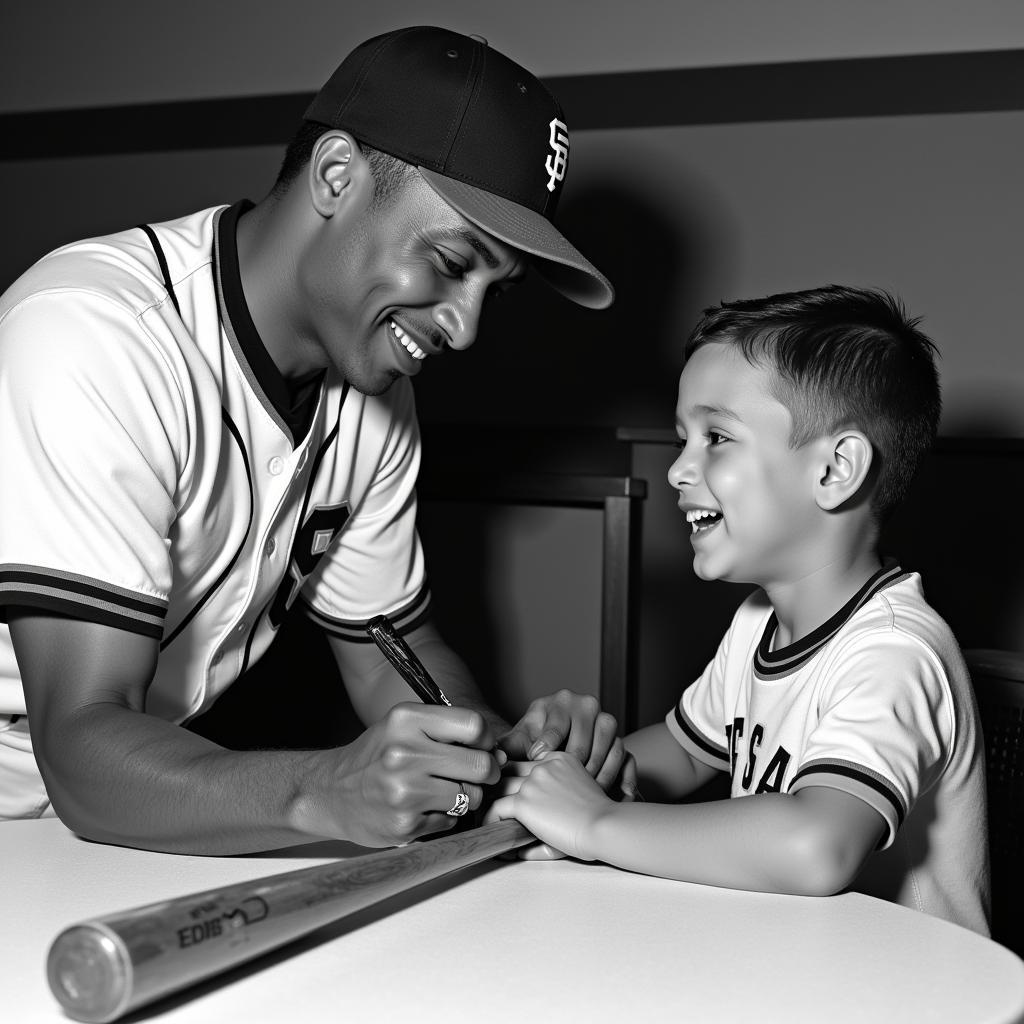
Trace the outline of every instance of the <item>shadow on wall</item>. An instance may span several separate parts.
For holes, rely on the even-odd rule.
[[[695,269],[707,263],[702,240],[668,222],[646,195],[622,188],[618,182],[592,183],[574,193],[560,211],[559,224],[566,235],[613,282],[618,297],[608,310],[588,310],[575,305],[553,291],[534,274],[487,311],[477,344],[467,351],[429,368],[417,381],[417,402],[423,422],[535,423],[571,426],[665,425],[670,422],[681,341],[665,326],[673,321],[681,281],[689,294],[702,293]]]
[[[1024,650],[1024,539],[1019,526],[1019,511],[1024,503],[1024,443],[992,440],[986,450],[948,440],[929,455],[904,505],[896,511],[884,530],[882,550],[896,557],[904,568],[921,572],[926,597],[951,626],[961,647],[973,647]]]
[[[1001,380],[994,382],[991,378],[978,380],[959,380],[955,404],[945,404],[943,417],[943,434],[960,438],[997,439],[1020,437],[1018,414],[1023,398],[1020,383],[1009,373],[1005,373]],[[943,370],[940,362],[940,375]]]

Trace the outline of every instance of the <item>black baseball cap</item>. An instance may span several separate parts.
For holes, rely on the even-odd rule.
[[[416,166],[427,183],[455,210],[489,234],[534,257],[535,266],[554,287],[576,303],[602,309],[612,303],[615,294],[609,281],[553,226],[552,219],[565,179],[569,141],[565,118],[557,101],[533,74],[489,46],[485,40],[436,27],[420,26],[400,29],[371,38],[353,49],[314,98],[304,115],[305,119],[345,130],[368,145]]]

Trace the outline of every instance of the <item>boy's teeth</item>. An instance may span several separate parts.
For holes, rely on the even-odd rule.
[[[419,347],[404,331],[398,324],[391,320],[389,323],[395,335],[401,343],[414,358],[421,360],[426,357],[426,352]]]
[[[685,511],[687,522],[692,525],[692,532],[697,532],[701,530],[709,528],[721,519],[721,513],[716,512],[708,509],[693,509]],[[708,522],[701,522],[704,520],[711,520]]]

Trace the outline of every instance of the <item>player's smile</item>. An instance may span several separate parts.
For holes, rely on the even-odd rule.
[[[412,376],[418,374],[422,368],[423,361],[430,355],[436,355],[443,351],[444,345],[443,339],[435,338],[435,331],[428,331],[420,325],[413,325],[408,318],[404,318],[401,324],[395,316],[387,318],[385,327],[390,341],[397,354],[399,366],[406,375]]]
[[[349,222],[338,215],[323,236],[323,245],[315,250],[310,272],[317,280],[306,307],[317,313],[316,335],[330,340],[322,345],[323,356],[334,363],[355,388],[365,394],[383,394],[398,377],[420,374],[428,357],[450,350],[460,351],[474,344],[486,296],[503,290],[525,275],[525,261],[518,251],[481,231],[445,203],[421,178],[414,177],[380,209],[354,208]]]

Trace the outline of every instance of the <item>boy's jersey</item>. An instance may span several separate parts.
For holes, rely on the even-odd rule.
[[[0,619],[9,606],[32,606],[159,638],[159,664],[147,697],[147,712],[178,722],[200,713],[266,649],[290,607],[297,603],[329,632],[361,641],[368,618],[386,612],[404,633],[424,619],[429,599],[415,520],[415,480],[421,454],[412,391],[405,377],[379,398],[359,395],[331,369],[319,383],[311,425],[302,437],[292,438],[287,388],[256,333],[242,291],[235,240],[238,206],[212,209],[154,227],[173,289],[168,293],[154,247],[140,228],[69,245],[38,261],[0,300]],[[26,712],[8,628],[0,624],[0,714]]]
[[[786,648],[771,650],[777,620],[763,592],[756,592],[741,605],[712,662],[665,719],[672,734],[693,757],[730,774],[733,798],[768,792],[794,793],[809,785],[837,788],[869,803],[885,821],[885,835],[852,887],[953,921],[987,934],[988,881],[985,783],[982,738],[970,679],[959,649],[947,625],[924,600],[919,576],[887,565],[842,610],[808,636]]]

